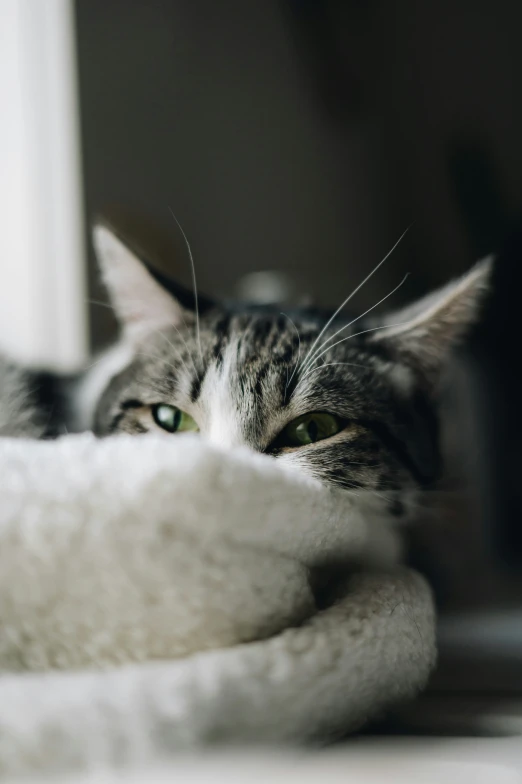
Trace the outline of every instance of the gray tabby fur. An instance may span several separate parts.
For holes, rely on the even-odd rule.
[[[7,437],[21,437],[40,438],[45,430],[40,409],[32,400],[30,374],[20,368],[12,361],[0,356],[0,436]]]
[[[440,473],[438,434],[437,390],[448,357],[478,317],[491,274],[491,261],[480,262],[465,277],[381,322],[350,322],[340,314],[321,335],[328,318],[305,312],[284,315],[277,309],[205,304],[198,320],[194,311],[182,306],[158,281],[150,271],[108,228],[97,226],[94,237],[101,270],[123,331],[119,342],[77,381],[68,382],[68,394],[59,393],[62,421],[58,423],[56,411],[39,407],[30,386],[41,378],[18,371],[4,360],[0,365],[0,435],[41,437],[71,430],[92,429],[98,436],[155,431],[172,439],[154,423],[150,406],[160,403],[175,405],[196,419],[203,437],[224,447],[247,445],[325,483],[343,488],[393,516],[410,516],[420,489],[431,486]],[[347,423],[345,429],[329,439],[298,448],[279,448],[276,438],[284,426],[300,415],[316,411],[330,411]]]

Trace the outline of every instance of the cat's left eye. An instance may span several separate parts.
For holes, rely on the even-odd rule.
[[[277,439],[278,446],[291,446],[295,447],[308,445],[328,438],[340,432],[343,428],[342,421],[334,415],[326,412],[314,412],[299,417],[288,424],[282,431]]]
[[[151,407],[154,422],[160,427],[170,433],[196,431],[199,429],[197,424],[191,416],[174,406],[166,404],[158,404]]]

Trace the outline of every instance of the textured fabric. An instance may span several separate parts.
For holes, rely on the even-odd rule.
[[[0,668],[0,772],[62,771],[102,765],[143,764],[167,758],[176,751],[214,742],[267,742],[325,740],[357,727],[389,705],[410,696],[423,686],[435,660],[434,615],[429,589],[419,575],[396,566],[400,553],[397,535],[356,495],[326,489],[250,451],[222,452],[193,437],[121,437],[98,441],[88,435],[49,442],[2,440],[0,447]],[[332,589],[326,606],[317,607],[315,586],[318,567],[350,562]]]

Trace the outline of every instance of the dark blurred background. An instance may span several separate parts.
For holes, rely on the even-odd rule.
[[[285,297],[298,301],[307,296],[324,305],[337,306],[388,251],[409,225],[410,231],[389,260],[360,292],[355,307],[369,307],[390,291],[408,271],[409,279],[387,304],[396,305],[450,279],[487,253],[501,252],[495,294],[484,323],[455,364],[450,402],[463,424],[457,474],[470,485],[467,501],[454,502],[451,490],[440,490],[438,497],[448,499],[449,513],[413,533],[415,559],[432,578],[440,605],[448,610],[447,643],[465,663],[457,676],[463,684],[470,671],[470,652],[486,651],[474,672],[484,687],[522,689],[521,477],[522,441],[518,401],[520,244],[515,230],[522,214],[522,2],[516,0],[251,0],[75,0],[86,218],[102,212],[145,248],[162,268],[189,285],[190,270],[186,247],[170,211],[174,212],[191,242],[200,291],[223,297],[257,289],[251,273],[268,272]],[[91,304],[91,335],[94,348],[106,344],[116,327],[108,309]],[[104,301],[91,253],[90,298]],[[490,658],[502,664],[491,670]]]
[[[479,256],[497,249],[511,220],[522,210],[522,46],[522,4],[516,0],[396,0],[221,0],[76,0],[85,188],[88,217],[100,211],[111,212],[133,233],[158,247],[163,262],[185,281],[190,280],[186,253],[168,207],[174,211],[192,244],[201,289],[230,296],[241,275],[260,270],[288,271],[298,288],[333,306],[376,264],[410,223],[413,230],[377,277],[361,292],[360,303],[371,305],[399,282],[405,270],[412,274],[396,299],[418,294],[463,270]],[[92,325],[94,344],[104,342],[110,319],[97,311]]]

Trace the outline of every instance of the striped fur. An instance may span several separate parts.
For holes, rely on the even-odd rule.
[[[364,503],[392,517],[409,515],[419,491],[435,482],[441,470],[438,440],[437,384],[449,354],[476,319],[489,284],[491,261],[476,266],[468,275],[390,320],[393,326],[336,318],[329,324],[329,315],[303,311],[285,315],[277,308],[215,305],[206,299],[199,315],[179,297],[107,229],[98,227],[95,242],[106,284],[123,327],[121,342],[94,366],[75,387],[67,408],[75,413],[68,426],[105,436],[121,432],[140,434],[150,431],[163,432],[154,422],[150,407],[163,402],[184,410],[197,422],[202,437],[223,447],[246,446],[273,456],[277,460],[324,483],[358,495]],[[337,435],[310,445],[290,448],[278,447],[278,434],[295,418],[310,412],[330,412],[341,419],[344,427]],[[16,418],[25,434],[25,422],[36,420],[22,408]],[[22,396],[21,388],[11,383],[10,399]],[[36,427],[30,433],[37,436],[43,432]]]

